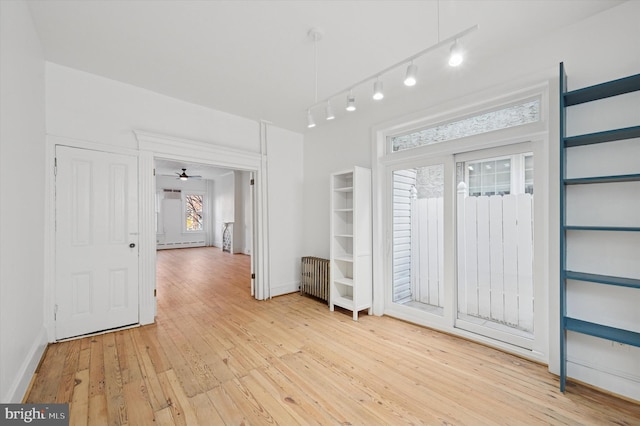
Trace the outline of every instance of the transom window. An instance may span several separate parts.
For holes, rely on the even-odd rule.
[[[540,99],[534,99],[462,119],[421,129],[407,134],[389,137],[392,152],[397,152],[422,146],[461,138],[518,126],[539,121],[540,117]]]

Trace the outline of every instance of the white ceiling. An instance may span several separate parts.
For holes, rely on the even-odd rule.
[[[465,46],[475,62],[490,57],[500,51],[524,44],[530,39],[576,22],[622,2],[615,0],[521,0],[361,1],[298,1],[86,0],[27,0],[44,48],[45,58],[49,61],[141,87],[176,98],[256,120],[267,120],[278,126],[301,132],[306,131],[306,108],[314,102],[314,43],[306,36],[310,28],[321,28],[325,36],[318,43],[318,98],[322,99],[359,81],[436,43],[441,40],[476,24],[480,29],[464,40]],[[394,86],[384,83],[388,96],[393,96]],[[424,58],[444,60],[435,53]],[[438,66],[429,72],[444,72]]]

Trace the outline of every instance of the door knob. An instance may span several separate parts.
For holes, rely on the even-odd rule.
[[[135,243],[130,243],[129,246],[130,248],[134,248],[135,247]]]

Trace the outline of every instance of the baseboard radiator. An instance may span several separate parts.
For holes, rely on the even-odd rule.
[[[322,300],[328,303],[329,299],[329,260],[316,257],[310,257],[308,256],[301,259],[301,275],[300,294],[305,295],[309,295]]]

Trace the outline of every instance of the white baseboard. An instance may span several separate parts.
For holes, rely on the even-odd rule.
[[[621,396],[640,402],[640,377],[629,372],[616,369],[615,366],[606,367],[602,365],[597,365],[581,360],[567,361],[567,372],[569,377]]]
[[[22,364],[16,373],[14,380],[6,395],[3,395],[2,402],[11,403],[21,403],[27,391],[33,376],[44,354],[48,343],[46,329],[43,327],[37,337],[34,341],[29,351]]]
[[[185,248],[204,247],[205,245],[204,241],[194,241],[192,242],[177,242],[161,243],[157,243],[157,249],[159,250],[166,249]]]
[[[271,287],[271,297],[274,297],[290,293],[298,292],[299,290],[300,281],[295,281],[291,282],[277,285]]]

